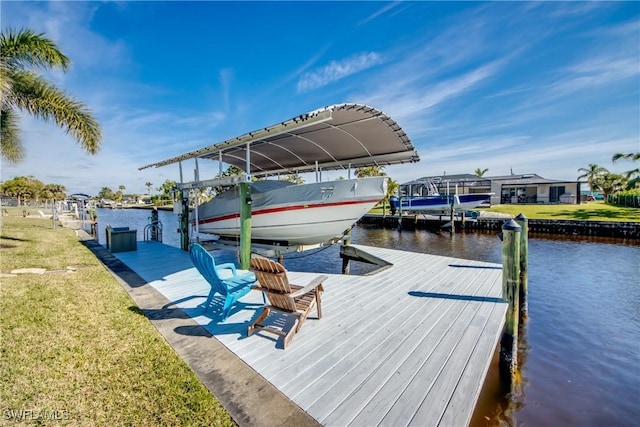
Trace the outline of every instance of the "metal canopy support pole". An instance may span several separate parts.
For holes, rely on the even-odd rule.
[[[195,198],[194,207],[195,230],[195,238],[198,243],[199,241],[199,216],[198,212],[199,196],[200,188],[196,188],[194,191]],[[196,168],[194,172],[194,178],[197,183],[199,180],[199,176],[198,163],[196,158]]]
[[[402,212],[403,208],[402,203],[402,191],[401,193],[399,186],[398,189],[398,223],[397,230],[402,233]]]
[[[319,161],[315,161],[315,180],[317,184],[319,182],[318,178],[319,180],[318,162]]]
[[[182,162],[180,161],[179,163],[178,161],[179,169],[180,183],[182,183],[184,182],[183,179]]]
[[[349,163],[348,166],[348,179],[351,179],[351,163]]]
[[[242,269],[249,269],[250,265],[251,247],[251,205],[252,201],[251,196],[250,158],[250,144],[246,143],[246,182],[239,183],[240,191],[240,197],[241,201],[240,206],[240,265]]]
[[[219,151],[218,157],[219,167],[219,177],[222,177],[223,169],[222,171],[222,166],[223,162],[222,161],[222,151]]]
[[[245,152],[246,150],[245,165],[245,171],[247,175],[247,181],[250,182],[251,168],[250,144],[251,143],[246,143],[246,147]]]
[[[450,234],[453,235],[455,234],[455,211],[454,204],[456,195],[449,195],[450,209],[450,223],[451,227],[450,230]]]
[[[240,215],[240,264],[242,269],[249,269],[250,265],[251,247],[251,190],[250,183],[244,182],[239,184],[241,201],[240,208],[241,208]]]

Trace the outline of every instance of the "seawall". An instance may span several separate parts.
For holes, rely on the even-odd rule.
[[[615,238],[640,239],[640,222],[595,221],[587,220],[563,220],[529,219],[528,225],[530,233],[578,236],[611,237]],[[456,232],[461,232],[471,230],[491,230],[500,231],[503,224],[509,218],[480,218],[464,220],[458,219],[454,220]],[[407,230],[419,229],[428,230],[441,230],[450,220],[444,215],[441,220],[437,217],[411,216],[402,217],[402,229]],[[373,225],[388,228],[398,228],[398,216],[366,215],[358,223],[364,225]]]

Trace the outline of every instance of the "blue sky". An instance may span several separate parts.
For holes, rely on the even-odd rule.
[[[386,172],[400,183],[428,175],[472,173],[478,168],[489,168],[488,176],[532,172],[551,179],[576,180],[579,168],[595,163],[618,173],[634,168],[630,162],[611,163],[613,153],[640,151],[640,2],[487,2],[1,2],[1,28],[30,28],[51,37],[73,61],[68,73],[50,72],[46,77],[88,105],[102,125],[104,138],[99,155],[86,155],[72,139],[54,125],[23,116],[21,122],[28,160],[16,166],[2,164],[2,180],[29,174],[46,183],[64,184],[69,192],[97,193],[102,187],[126,186],[126,193],[146,193],[146,181],[158,187],[163,181],[179,179],[177,166],[138,171],[138,167],[252,131],[328,105],[349,102],[367,104],[385,112],[403,127],[421,156],[420,163],[387,167]],[[202,179],[212,177],[218,170],[214,162],[200,162]]]

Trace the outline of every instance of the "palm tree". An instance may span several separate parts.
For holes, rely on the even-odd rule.
[[[640,158],[640,153],[616,153],[612,158],[612,162],[615,163],[616,161],[621,159],[630,160],[633,162],[637,162]],[[632,170],[625,172],[625,176],[631,181],[636,181],[632,179],[635,178],[640,177],[640,167]]]
[[[63,200],[66,196],[66,188],[59,184],[48,184],[44,186],[43,195],[45,198],[53,204],[56,200]]]
[[[151,195],[151,187],[154,185],[150,182],[146,182],[145,185],[147,188],[147,194]]]
[[[70,61],[53,42],[42,34],[37,34],[30,30],[8,30],[0,35],[0,150],[2,158],[11,163],[17,163],[24,159],[24,148],[20,138],[17,110],[22,111],[47,121],[52,120],[80,143],[83,149],[92,154],[98,153],[102,134],[100,127],[86,106],[49,82],[31,69],[38,68],[47,70],[56,68],[65,71],[69,68]]]
[[[617,174],[607,172],[601,175],[596,179],[595,184],[597,187],[603,194],[605,201],[608,201],[608,196],[619,191],[623,190],[627,184],[627,180],[624,176]]]
[[[485,173],[489,171],[489,169],[487,168],[483,169],[477,168],[474,173],[475,173],[476,176],[480,177],[484,176]]]
[[[122,204],[124,191],[127,188],[123,185],[121,185],[117,188],[119,188],[118,192],[116,194],[116,200]]]
[[[591,191],[592,191],[597,187],[596,183],[599,178],[603,175],[609,172],[606,168],[599,166],[596,164],[589,164],[587,168],[579,168],[577,172],[583,172],[583,174],[577,177],[580,179],[586,178],[589,184]]]

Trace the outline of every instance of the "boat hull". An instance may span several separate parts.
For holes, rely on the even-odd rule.
[[[251,237],[253,241],[270,242],[286,245],[309,245],[326,242],[341,237],[343,233],[380,201],[386,193],[387,182],[385,177],[368,178],[286,186],[258,192],[259,183],[253,183],[256,191],[252,191]],[[199,207],[198,214],[199,232],[214,234],[223,237],[237,239],[240,233],[239,197],[233,194],[220,200],[215,199]]]
[[[471,193],[467,194],[463,194],[457,196],[459,200],[459,209],[472,209],[478,207],[486,202],[490,202],[492,193]]]
[[[472,193],[460,195],[435,195],[423,196],[403,197],[401,201],[403,211],[418,212],[445,212],[450,211],[452,206],[457,210],[473,209],[479,206],[486,201],[490,201],[491,193]],[[398,203],[399,199],[393,196],[390,200],[393,211],[398,210]]]

